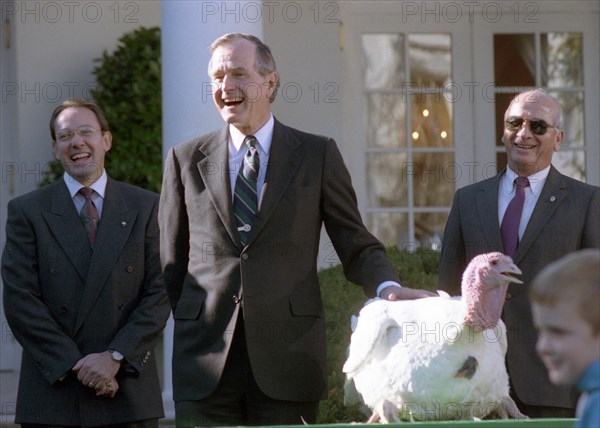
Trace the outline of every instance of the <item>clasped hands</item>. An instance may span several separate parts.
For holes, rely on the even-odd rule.
[[[78,380],[86,386],[95,389],[97,396],[103,396],[109,398],[113,398],[118,390],[119,385],[115,377],[120,367],[119,363],[113,359],[109,352],[107,351],[100,353],[95,353],[87,355],[79,360],[72,369],[77,375]]]

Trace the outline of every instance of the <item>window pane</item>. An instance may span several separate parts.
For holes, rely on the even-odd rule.
[[[441,250],[441,242],[447,216],[447,213],[415,213],[415,237],[419,246],[426,248],[430,248],[434,250]]]
[[[413,156],[413,166],[408,172],[413,174],[414,202],[414,207],[432,207],[449,206],[451,205],[456,182],[462,173],[461,169],[454,162],[454,157],[453,153],[415,153]]]
[[[385,94],[374,93],[366,95],[367,121],[367,143],[368,147],[389,148],[406,147],[406,132],[405,127],[406,119],[405,102],[403,102],[403,96],[396,94]]]
[[[407,163],[407,153],[372,153],[367,155],[367,190],[369,201],[369,207],[406,207],[408,202]]]
[[[413,249],[416,247],[424,247],[439,250],[441,245],[441,240],[447,216],[447,213],[415,213],[415,239],[411,239],[409,235],[408,224],[408,214],[404,213],[390,212],[368,213],[366,221],[368,229],[374,233],[382,242],[386,246],[396,246],[402,249]]]
[[[494,64],[495,86],[535,86],[535,43],[533,34],[494,34]]]
[[[448,34],[410,34],[408,38],[409,46],[410,83],[418,88],[431,88],[435,87],[439,88],[443,87],[445,83],[451,81],[451,36]]]
[[[411,135],[413,147],[453,147],[452,116],[452,104],[446,101],[446,97],[441,94],[421,94],[412,97],[411,124]]]
[[[562,87],[583,86],[583,53],[582,51],[583,39],[582,33],[543,33],[541,37],[542,71],[542,85],[549,87]]]
[[[404,38],[402,34],[366,34],[362,36],[362,46],[364,54],[364,87],[367,89],[400,89],[405,79],[404,72]]]
[[[502,138],[504,130],[504,115],[511,101],[517,93],[495,93],[495,101],[496,135],[496,146],[503,146]]]
[[[404,213],[371,213],[367,215],[367,226],[370,231],[381,240],[386,247],[391,246],[396,246],[399,248],[403,248],[406,244],[410,242],[408,227],[408,214]]]
[[[571,177],[581,181],[586,181],[585,172],[585,153],[582,151],[560,151],[554,153],[552,163],[560,172]]]
[[[564,92],[554,93],[550,92],[550,94],[557,99],[563,110],[563,126],[565,134],[562,146],[563,148],[570,147],[584,147],[584,96],[582,92]]]

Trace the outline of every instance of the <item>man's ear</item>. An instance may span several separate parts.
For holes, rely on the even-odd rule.
[[[556,134],[556,136],[554,144],[554,151],[559,151],[561,145],[564,138],[564,130],[560,129],[559,129]]]

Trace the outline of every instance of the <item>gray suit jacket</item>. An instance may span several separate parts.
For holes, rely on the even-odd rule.
[[[256,223],[248,245],[242,249],[234,220],[230,179],[228,163],[228,134],[226,128],[174,147],[167,158],[160,204],[161,252],[166,285],[175,318],[173,369],[174,397],[176,401],[201,399],[214,391],[222,373],[240,307],[235,298],[243,291],[243,313],[249,357],[257,383],[266,394],[276,399],[296,401],[315,401],[326,397],[327,387],[325,323],[317,273],[320,227],[324,223],[350,280],[363,286],[367,294],[374,295],[377,287],[384,280],[398,280],[396,272],[388,265],[383,245],[367,231],[360,218],[350,177],[333,139],[300,132],[275,121],[269,164]]]
[[[107,425],[163,417],[162,402],[153,349],[170,312],[160,269],[157,215],[158,195],[109,178],[95,248],[93,252],[84,228],[63,179],[10,201],[8,206],[7,239],[2,258],[2,271],[5,313],[13,333],[24,349],[22,360],[16,416],[17,423],[68,425]],[[113,348],[124,354],[127,362],[116,376],[121,387],[113,399],[96,397],[94,390],[80,383],[71,369],[79,359],[90,353],[102,352]]]
[[[524,285],[510,284],[502,316],[507,328],[508,343],[507,366],[513,387],[519,399],[529,405],[574,408],[575,396],[569,388],[556,387],[550,383],[546,370],[535,352],[536,335],[528,299],[529,285],[538,272],[550,263],[571,252],[584,248],[600,248],[600,188],[586,184],[563,175],[552,167],[517,250],[515,261],[523,273],[520,277]],[[461,275],[469,261],[478,254],[493,251],[503,251],[498,218],[498,192],[501,173],[491,178],[465,187],[456,192],[444,233],[439,274],[439,287],[455,295],[460,294]]]

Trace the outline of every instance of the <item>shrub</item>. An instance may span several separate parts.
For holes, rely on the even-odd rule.
[[[103,109],[113,136],[113,145],[106,158],[106,169],[111,178],[130,183],[156,192],[160,191],[162,175],[161,68],[160,29],[156,27],[147,29],[143,27],[122,35],[115,51],[110,54],[105,51],[102,56],[94,61],[100,64],[93,71],[98,89],[91,91],[94,101]],[[53,181],[61,175],[63,171],[58,161],[53,161],[46,170],[45,179],[41,184],[46,184]]]
[[[345,377],[341,370],[346,359],[351,333],[350,322],[352,315],[357,315],[367,298],[361,288],[347,281],[344,276],[342,266],[338,266],[321,271],[319,275],[325,311],[327,329],[328,351],[327,360],[329,373],[328,378],[329,391],[327,400],[323,401],[320,406],[318,423],[365,422],[366,418],[358,406],[346,407],[344,403],[344,387]],[[398,269],[399,275],[404,285],[414,288],[419,288],[433,291],[437,289],[437,281],[439,258],[439,253],[435,251],[426,249],[420,249],[414,252],[401,251],[391,247],[388,251],[388,258],[391,264]]]

